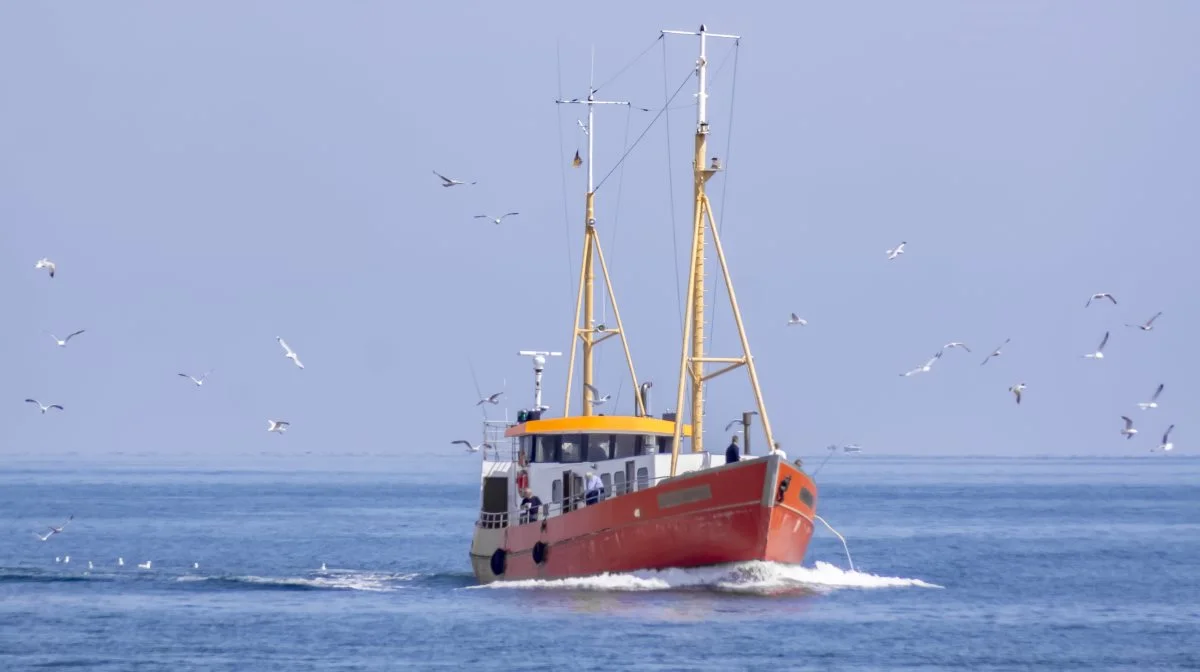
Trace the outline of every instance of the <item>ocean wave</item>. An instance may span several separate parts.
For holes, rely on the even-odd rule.
[[[826,593],[841,589],[916,588],[942,588],[942,586],[913,578],[890,577],[843,569],[820,560],[812,567],[755,561],[720,566],[686,569],[643,570],[628,573],[604,574],[589,577],[537,580],[500,581],[471,588],[512,589],[547,589],[627,592],[685,590],[708,590],[722,592],[760,594],[776,594],[786,592],[807,592]]]
[[[400,589],[407,583],[419,577],[420,573],[388,573],[348,570],[330,570],[303,577],[267,577],[250,575],[242,576],[214,576],[186,575],[175,578],[176,582],[185,583],[195,583],[207,586],[232,589],[293,590],[339,590],[377,592],[390,592]]]
[[[53,573],[38,570],[0,569],[0,584],[13,583],[64,583],[94,581],[105,581],[109,579],[86,574]]]

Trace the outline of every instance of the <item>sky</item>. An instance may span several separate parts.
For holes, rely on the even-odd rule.
[[[0,18],[0,457],[243,456],[370,455],[465,460],[448,441],[480,437],[473,370],[484,393],[507,391],[492,418],[532,405],[532,374],[519,349],[568,350],[582,242],[584,173],[568,164],[585,140],[576,123],[586,112],[553,100],[586,95],[593,57],[598,96],[650,109],[600,108],[595,122],[597,179],[613,171],[597,192],[598,224],[639,378],[654,381],[653,412],[673,407],[679,360],[682,274],[689,240],[695,37],[658,38],[661,28],[739,34],[741,42],[712,41],[709,148],[728,168],[709,185],[776,437],[792,454],[819,454],[830,443],[854,443],[877,455],[1144,455],[1171,422],[1179,452],[1195,450],[1199,315],[1197,310],[1200,120],[1200,5],[1191,2],[629,3],[279,2],[2,3]],[[707,448],[722,450],[725,423],[754,405],[744,371],[717,378],[707,391]],[[597,351],[597,386],[632,412],[631,386],[615,338]],[[717,275],[709,275],[713,356],[738,356],[736,333]],[[548,363],[545,402],[561,412],[566,356]],[[954,339],[973,349],[949,351],[928,375],[900,377]],[[286,338],[307,367],[300,371],[284,358],[275,336]],[[432,170],[479,184],[444,190]],[[1166,385],[1158,410],[1137,410],[1160,382]],[[268,417],[293,423],[285,436],[266,433]],[[1142,433],[1128,442],[1119,433],[1123,413]],[[53,280],[33,265],[45,255],[59,264]],[[25,397],[67,408],[42,417]],[[1104,291],[1120,302],[1083,307],[1090,294]],[[1004,355],[981,368],[982,357],[1008,337]],[[1108,330],[1104,361],[1084,360]],[[201,389],[176,375],[211,370]],[[520,211],[498,226],[472,216]],[[1127,328],[1162,310],[1153,332]],[[63,350],[48,338],[86,328]],[[891,262],[884,252],[904,240],[907,253]],[[792,311],[810,321],[805,328],[784,326]],[[1019,407],[1007,388],[1028,384]]]

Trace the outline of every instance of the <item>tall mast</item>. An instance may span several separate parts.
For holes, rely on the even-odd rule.
[[[594,372],[593,355],[595,346],[613,336],[620,336],[633,384],[633,389],[638,390],[638,382],[612,285],[601,247],[596,225],[594,171],[595,105],[630,105],[629,101],[609,101],[595,100],[595,88],[590,84],[587,99],[558,99],[557,104],[583,104],[587,106],[587,126],[583,129],[587,138],[587,189],[585,201],[585,231],[583,256],[572,336],[572,343],[563,410],[564,417],[569,415],[576,351],[582,349],[581,415],[592,415],[592,391],[594,387]],[[595,323],[595,261],[599,262],[613,310],[616,327]],[[637,411],[640,416],[645,413],[641,396],[635,394]],[[577,340],[582,348],[576,348]]]
[[[707,38],[720,38],[740,40],[740,36],[709,33],[702,24],[698,32],[663,30],[664,34],[699,36],[700,52],[695,68],[698,84],[694,163],[694,209],[691,257],[676,409],[676,418],[672,448],[671,476],[676,474],[680,443],[683,437],[685,388],[690,378],[691,406],[692,452],[701,452],[703,448],[703,417],[704,409],[703,386],[707,380],[742,366],[747,367],[769,449],[774,452],[774,440],[733,286],[705,188],[707,181],[721,169],[716,156],[709,165],[706,158],[709,127],[707,116]],[[742,345],[742,357],[707,357],[704,352],[705,241],[709,234],[712,238]],[[720,363],[726,365],[712,373],[704,374],[705,363]]]

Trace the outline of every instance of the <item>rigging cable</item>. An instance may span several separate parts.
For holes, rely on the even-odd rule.
[[[560,150],[556,161],[560,166],[565,239],[566,245],[566,257],[568,272],[568,281],[565,285],[570,302],[573,293],[572,288],[575,282],[573,270],[570,220],[568,205],[567,183],[564,159],[565,155],[565,148],[562,127],[562,105],[555,105],[556,110],[559,141]],[[558,100],[562,100],[561,53],[561,43],[556,41],[556,53]],[[574,347],[574,340],[571,346]]]
[[[723,234],[723,223],[727,202],[728,170],[734,124],[734,108],[736,100],[736,90],[738,63],[738,55],[740,51],[740,40],[736,40],[733,49],[733,81],[731,87],[726,151],[723,160],[724,164],[721,196],[720,200],[721,210],[717,218],[717,225],[718,235]],[[715,331],[715,325],[716,311],[719,303],[714,299],[710,315],[710,328],[708,333],[710,350],[711,352]],[[721,68],[725,67],[723,62]],[[721,73],[719,68],[717,74]]]
[[[610,244],[609,259],[615,259],[615,248],[619,223],[620,210],[622,201],[624,169],[623,166],[618,177],[618,188],[616,201],[614,210],[612,234],[610,240]],[[627,149],[629,145],[629,132],[631,124],[632,108],[626,105],[627,111],[627,118],[623,142],[623,149]],[[602,312],[602,322],[606,321],[606,312]],[[609,295],[609,302],[615,302],[614,298]],[[607,304],[603,304],[602,310],[607,309]]]

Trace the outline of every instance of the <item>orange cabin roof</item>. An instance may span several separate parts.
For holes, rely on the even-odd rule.
[[[674,432],[674,422],[650,417],[620,416],[606,416],[595,415],[531,420],[508,428],[505,432],[505,437],[551,434],[620,434],[672,436]],[[683,436],[690,437],[692,433],[690,425],[683,425]]]

